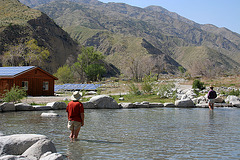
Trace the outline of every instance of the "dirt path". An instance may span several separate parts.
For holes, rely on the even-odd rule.
[[[27,98],[22,100],[22,103],[35,104],[45,104],[53,102],[66,100],[70,100],[71,96],[72,95],[62,95],[58,96],[48,96],[32,97],[27,97]],[[192,85],[181,85],[178,83],[176,83],[176,88],[184,90],[187,89],[191,89],[192,87]],[[119,95],[120,93],[116,93],[111,93],[111,95],[117,94]],[[122,95],[126,93],[121,93],[122,94]]]
[[[22,100],[22,103],[35,104],[44,104],[52,102],[61,101],[66,100],[66,99],[70,100],[70,96],[66,96],[68,95],[64,96],[49,96],[33,97],[27,97],[27,98]]]

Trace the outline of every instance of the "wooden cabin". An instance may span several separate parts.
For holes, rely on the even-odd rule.
[[[25,89],[26,89],[28,95],[33,96],[53,96],[54,94],[54,81],[58,79],[49,73],[38,67],[34,66],[22,66],[20,67],[0,67],[0,97],[4,94],[6,90],[10,90],[14,85],[19,86]]]

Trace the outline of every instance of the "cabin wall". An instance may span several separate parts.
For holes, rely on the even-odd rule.
[[[10,90],[13,85],[14,84],[13,79],[0,79],[0,97],[4,96],[2,95],[6,93],[6,90]]]
[[[23,83],[27,83],[27,94],[31,96],[53,96],[54,94],[54,79],[51,75],[47,74],[40,69],[39,68],[35,68],[35,69],[29,71],[13,78],[8,80],[0,79],[0,89],[1,93],[6,89],[10,90],[9,89],[15,84],[17,86],[23,87]],[[44,89],[44,84],[48,87],[45,87]]]

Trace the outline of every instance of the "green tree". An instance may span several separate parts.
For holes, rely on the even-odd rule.
[[[106,70],[103,64],[104,59],[104,55],[100,52],[96,51],[93,47],[83,47],[81,50],[81,54],[78,55],[78,58],[76,63],[74,63],[73,68],[76,73],[81,77],[84,78],[84,75],[87,79],[87,81],[96,81],[97,79],[101,79],[101,78],[106,71]]]
[[[26,43],[21,43],[17,45],[10,46],[8,49],[8,51],[4,53],[2,63],[3,61],[3,66],[11,66],[30,65],[35,65],[44,67],[45,66],[45,62],[49,57],[50,53],[49,52],[46,48],[38,46],[37,41],[34,39],[30,40],[25,42]]]
[[[85,70],[86,76],[87,74],[88,79],[94,81],[101,80],[102,75],[106,73],[106,69],[100,64],[91,64],[87,66]]]
[[[54,74],[54,77],[55,75],[58,79],[58,82],[61,83],[65,84],[66,83],[73,83],[74,81],[74,77],[73,72],[72,72],[70,67],[68,65],[64,65],[63,67],[58,68],[57,73]]]
[[[24,91],[24,89],[14,85],[10,90],[6,90],[6,94],[5,92],[3,100],[6,102],[15,102],[13,103],[18,102],[23,98],[26,97],[27,94],[25,89]]]
[[[154,83],[156,80],[157,76],[152,76],[152,74],[148,75],[145,75],[143,79],[142,85],[142,89],[144,93],[152,93],[154,87]]]
[[[182,76],[184,74],[185,70],[182,66],[179,66],[178,68]]]

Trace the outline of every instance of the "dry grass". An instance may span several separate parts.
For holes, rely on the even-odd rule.
[[[235,86],[236,88],[240,88],[240,76],[230,76],[226,77],[219,77],[208,79],[210,78],[202,78],[201,81],[204,82],[205,85],[207,86],[214,85],[216,87],[222,87],[222,86],[226,87]]]

